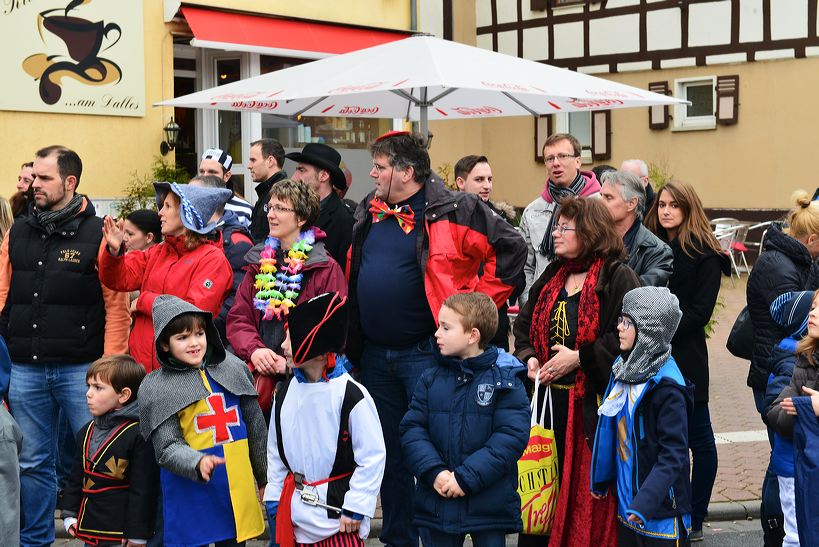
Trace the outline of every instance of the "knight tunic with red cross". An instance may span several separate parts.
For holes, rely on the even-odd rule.
[[[176,412],[184,442],[196,451],[225,458],[225,464],[214,467],[209,483],[196,482],[164,469],[160,470],[164,500],[166,544],[181,545],[200,545],[232,538],[242,541],[259,535],[264,528],[263,518],[257,498],[253,472],[250,464],[247,428],[243,418],[239,398],[215,382],[206,369],[198,371],[210,395]]]

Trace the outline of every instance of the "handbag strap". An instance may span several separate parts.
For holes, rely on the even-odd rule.
[[[538,418],[537,405],[538,407],[538,397],[540,381],[540,376],[538,373],[535,378],[535,388],[531,406],[532,412],[530,423],[530,428],[536,425],[539,425],[545,428],[545,418],[546,404],[548,400],[550,416],[550,429],[553,428],[553,409],[551,391],[551,386],[547,384],[544,388],[545,392],[544,397],[544,401]]]
[[[537,421],[537,405],[540,379],[539,374],[536,374],[535,379],[535,383],[534,392],[532,400],[530,407],[531,409],[530,428],[535,426],[538,422]]]

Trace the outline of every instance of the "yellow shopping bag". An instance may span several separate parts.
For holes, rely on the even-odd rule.
[[[553,419],[552,402],[550,386],[546,386],[544,400],[538,421],[537,407],[539,382],[539,375],[535,381],[535,386],[532,409],[530,436],[528,444],[518,463],[518,490],[521,500],[521,510],[523,525],[523,533],[534,535],[550,535],[558,499],[559,483],[558,460],[553,427]],[[550,425],[548,430],[545,426],[545,411],[548,401],[550,416]]]

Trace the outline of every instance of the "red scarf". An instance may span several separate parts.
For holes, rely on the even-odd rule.
[[[562,264],[546,284],[541,292],[534,310],[530,330],[530,338],[536,351],[536,355],[542,366],[549,360],[551,352],[550,348],[549,327],[551,320],[550,315],[556,301],[565,284],[568,275],[576,269],[575,264]],[[575,350],[582,344],[593,342],[599,335],[600,302],[596,290],[603,260],[599,258],[592,261],[587,273],[581,292],[578,310],[578,321],[575,346]],[[576,384],[576,396],[581,399],[584,395],[585,377],[582,370],[578,370]]]

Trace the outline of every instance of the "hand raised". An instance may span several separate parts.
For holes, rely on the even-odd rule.
[[[124,237],[124,219],[121,219],[117,222],[113,220],[110,216],[105,216],[102,231],[107,243],[108,249],[111,254],[116,255],[119,253]]]

